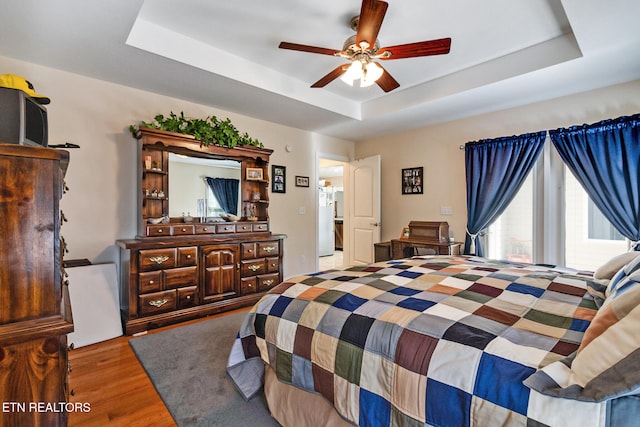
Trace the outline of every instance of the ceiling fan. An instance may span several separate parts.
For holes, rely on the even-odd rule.
[[[348,59],[351,63],[340,65],[312,85],[312,89],[323,87],[339,77],[346,82],[353,85],[354,81],[360,79],[360,86],[369,86],[375,82],[385,93],[397,89],[400,85],[379,63],[372,60],[388,60],[446,54],[450,51],[451,39],[447,38],[411,43],[381,48],[377,39],[378,34],[388,6],[387,2],[379,0],[363,0],[361,7],[360,15],[351,19],[351,28],[357,33],[345,41],[342,50],[331,49],[281,41],[279,48],[326,55],[336,56]]]

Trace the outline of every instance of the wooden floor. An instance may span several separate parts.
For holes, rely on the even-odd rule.
[[[168,411],[132,350],[129,341],[132,337],[125,336],[72,350],[68,353],[72,371],[69,374],[69,384],[73,394],[68,400],[90,405],[90,411],[84,413],[78,412],[69,414],[69,426],[95,427],[104,426],[125,426],[130,427],[143,426],[172,427],[176,425]],[[217,317],[248,310],[245,308],[218,315],[157,329],[147,333],[151,334]]]

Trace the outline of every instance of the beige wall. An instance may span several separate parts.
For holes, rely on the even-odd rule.
[[[363,158],[376,154],[381,154],[382,227],[381,234],[382,241],[397,237],[410,220],[448,221],[457,242],[464,238],[466,223],[466,194],[464,152],[458,148],[469,141],[506,136],[583,124],[640,112],[640,81],[628,83],[474,117],[426,127],[418,130],[402,132],[372,140],[356,143],[356,158]],[[401,168],[424,166],[424,195],[401,195]],[[441,206],[452,207],[453,215],[440,215]]]
[[[63,198],[61,206],[68,220],[61,229],[69,248],[66,259],[87,258],[95,263],[116,262],[118,257],[117,239],[135,237],[136,198],[135,144],[128,130],[128,125],[151,120],[156,114],[183,111],[187,116],[200,117],[215,115],[222,119],[229,117],[239,130],[259,139],[266,147],[274,150],[270,163],[287,166],[287,194],[272,194],[269,210],[273,232],[286,234],[284,266],[285,277],[314,270],[317,250],[316,237],[315,193],[314,186],[307,188],[294,187],[294,175],[309,176],[312,183],[316,181],[316,153],[320,152],[353,159],[354,143],[271,123],[193,103],[4,57],[0,57],[0,71],[26,76],[34,85],[37,91],[50,97],[52,101],[48,107],[49,119],[50,144],[70,142],[79,144],[81,148],[71,150],[71,159],[66,179],[70,190]],[[287,143],[294,148],[291,152],[284,151]],[[299,214],[299,207],[305,208],[305,214]]]
[[[50,144],[69,142],[80,144],[80,149],[71,150],[71,161],[66,180],[70,190],[62,200],[62,208],[69,221],[62,230],[70,250],[67,259],[87,258],[96,263],[117,261],[118,255],[115,239],[134,237],[136,204],[135,145],[127,129],[130,124],[151,119],[155,114],[184,111],[187,116],[198,117],[215,115],[221,118],[229,117],[238,128],[257,138],[274,151],[270,163],[287,167],[287,194],[271,194],[270,213],[272,231],[288,235],[285,244],[285,277],[315,270],[317,248],[315,207],[317,203],[314,188],[294,187],[294,175],[310,176],[310,183],[316,182],[316,160],[319,154],[340,159],[355,159],[380,153],[382,161],[382,240],[398,237],[401,230],[411,219],[448,221],[457,241],[463,239],[466,220],[464,153],[458,146],[470,141],[591,122],[640,112],[640,81],[475,117],[427,127],[369,141],[354,143],[271,123],[197,104],[0,56],[1,72],[23,75],[31,80],[38,91],[52,98],[49,108]],[[424,195],[401,195],[400,172],[403,167],[425,166]],[[453,215],[440,215],[440,206],[451,206]],[[291,152],[284,151],[287,144],[294,148]]]

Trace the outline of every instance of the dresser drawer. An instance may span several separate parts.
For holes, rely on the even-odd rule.
[[[189,224],[191,225],[173,225],[171,228],[172,232],[170,233],[173,235],[192,235],[196,232],[195,231],[194,225]]]
[[[275,273],[279,272],[279,257],[269,257],[267,258],[266,259],[266,272],[269,273]]]
[[[266,274],[257,276],[258,286],[258,291],[266,291],[277,285],[279,282],[279,274]]]
[[[266,223],[254,223],[256,224],[252,224],[252,230],[255,232],[264,231],[268,231],[268,224]]]
[[[268,242],[261,242],[257,243],[257,257],[261,257],[279,255],[279,241],[270,241]]]
[[[139,311],[141,316],[145,316],[158,313],[175,310],[176,308],[176,293],[173,289],[169,291],[159,292],[139,296]]]
[[[171,289],[175,288],[188,286],[192,286],[197,284],[197,266],[189,267],[176,268],[164,271],[164,289]]]
[[[216,224],[216,233],[222,233],[220,234],[229,233],[235,233],[235,224]]]
[[[141,272],[142,271],[157,269],[171,268],[176,266],[176,252],[174,248],[170,248],[166,249],[140,250],[139,264]]]
[[[171,233],[171,227],[168,225],[147,225],[147,236],[154,237],[165,236],[169,236]]]
[[[241,246],[241,253],[242,259],[251,259],[256,258],[256,247],[255,243],[242,243]]]
[[[178,266],[180,267],[193,266],[197,265],[197,247],[181,247],[177,248],[178,256]]]
[[[139,273],[139,283],[138,285],[139,289],[139,293],[144,293],[160,291],[162,283],[161,281],[162,277],[162,271],[154,271],[152,272],[147,272]]]
[[[210,234],[215,233],[215,225],[213,224],[196,224],[195,227],[195,234]]]
[[[255,276],[254,277],[242,278],[241,281],[241,294],[244,295],[251,294],[257,292],[257,280]]]
[[[191,307],[197,305],[196,296],[197,298],[197,286],[192,286],[188,287],[177,289],[177,308],[179,309]]]
[[[240,223],[236,225],[236,232],[239,233],[244,233],[251,232],[253,231],[252,226],[251,224],[247,223]]]
[[[254,276],[259,274],[263,274],[266,272],[265,263],[265,258],[260,258],[262,259],[244,260],[241,261],[241,277]]]

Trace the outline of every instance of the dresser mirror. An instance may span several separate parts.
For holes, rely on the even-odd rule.
[[[236,197],[237,201],[235,212],[225,212],[215,198],[206,178],[219,178],[232,179],[241,182],[241,162],[234,160],[207,158],[188,156],[184,154],[169,153],[169,193],[170,197],[168,211],[170,217],[180,217],[187,215],[196,218],[206,217],[210,219],[219,219],[221,214],[230,213],[238,215],[241,211],[241,186],[238,185]]]

